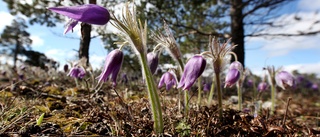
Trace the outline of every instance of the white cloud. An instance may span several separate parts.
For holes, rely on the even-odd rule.
[[[294,70],[298,70],[299,73],[314,73],[318,75],[319,77],[320,75],[320,62],[315,63],[301,64],[295,64],[282,67],[285,68],[283,69],[290,72]]]
[[[287,55],[289,53],[293,51],[299,50],[314,49],[320,49],[318,45],[319,42],[320,44],[320,35],[318,34],[319,35],[309,36],[284,37],[274,37],[270,36],[263,39],[259,37],[255,38],[251,38],[247,39],[248,45],[250,45],[250,43],[262,43],[262,50],[268,51],[267,52],[270,57]],[[301,32],[319,31],[320,29],[320,23],[314,25],[315,21],[320,21],[320,16],[315,15],[313,12],[302,12],[304,13],[294,14],[286,14],[274,20],[280,25],[284,25],[284,27],[278,28],[272,28],[260,33],[279,34],[298,34]],[[299,21],[295,19],[296,16],[302,18]]]
[[[44,52],[44,54],[48,57],[54,59],[54,60],[62,62],[62,61],[68,59],[66,58],[70,58],[74,57],[75,53],[74,55],[75,52],[74,51],[70,51],[59,49],[50,49]]]
[[[23,4],[29,4],[29,5],[33,4],[33,0],[20,0],[20,3]]]
[[[308,10],[320,10],[320,1],[318,0],[300,0],[298,3],[298,9],[310,11]]]
[[[44,45],[44,40],[38,36],[34,35],[31,35],[30,37],[32,40],[32,47],[39,47]]]
[[[93,69],[101,69],[103,64],[105,60],[105,56],[93,55],[92,55],[89,57],[90,61],[91,64]]]
[[[0,16],[2,19],[0,22],[0,31],[1,31],[6,27],[4,26],[10,25],[12,21],[14,18],[14,16],[13,16],[7,12],[0,11]]]

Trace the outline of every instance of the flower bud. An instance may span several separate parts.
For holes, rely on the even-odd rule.
[[[183,90],[189,90],[196,80],[203,72],[206,66],[206,60],[200,55],[195,55],[186,63],[185,68],[180,81],[178,85],[178,89],[179,88],[183,87]]]
[[[124,56],[122,51],[118,49],[112,51],[107,55],[106,60],[103,71],[102,72],[97,78],[99,79],[98,82],[104,81],[104,82],[108,80],[108,77],[112,74],[111,78],[113,82],[113,86],[116,86],[116,81],[117,75],[119,72],[122,65],[123,60]]]
[[[152,52],[151,52],[147,54],[147,62],[152,74],[154,74],[156,72],[158,65],[158,59],[159,61],[158,56],[156,53]]]
[[[291,74],[286,71],[282,71],[278,73],[275,78],[276,84],[284,90],[288,87],[292,87],[294,83],[294,78]]]
[[[237,69],[230,69],[226,76],[225,81],[225,86],[223,87],[232,87],[240,78],[240,71]]]
[[[164,84],[166,85],[166,89],[167,91],[171,89],[173,85],[176,85],[177,83],[177,81],[174,75],[174,74],[171,73],[171,72],[167,72],[163,74],[159,82],[158,87],[159,88],[161,88]]]
[[[258,85],[257,90],[260,92],[262,92],[266,90],[268,86],[266,82],[260,82]]]

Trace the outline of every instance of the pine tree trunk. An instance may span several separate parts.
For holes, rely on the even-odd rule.
[[[18,58],[19,57],[17,57],[20,50],[20,42],[18,38],[16,40],[16,46],[14,50],[13,63],[13,67],[15,71],[16,69],[16,65]]]
[[[91,37],[91,26],[90,24],[82,23],[81,24],[81,38],[79,52],[79,59],[83,58],[84,56],[87,60],[87,66],[89,63],[89,49]]]
[[[245,57],[244,44],[244,27],[242,9],[243,9],[242,4],[243,4],[242,0],[231,0],[231,8],[230,12],[231,18],[231,29],[232,43],[238,46],[232,51],[237,55],[237,57],[239,62],[244,66]],[[233,62],[235,59],[233,56],[231,60]]]
[[[83,58],[84,56],[87,60],[87,65],[89,65],[89,49],[90,45],[91,35],[92,26],[90,24],[82,23],[81,24],[81,37],[79,51],[79,59]],[[96,0],[89,0],[89,3],[92,4],[96,4]]]

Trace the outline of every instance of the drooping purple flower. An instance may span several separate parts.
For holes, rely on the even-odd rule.
[[[77,66],[75,66],[71,68],[69,73],[66,75],[74,78],[78,78],[81,79],[85,76],[86,72],[83,67]]]
[[[289,86],[290,87],[292,87],[294,83],[294,78],[291,74],[286,71],[282,71],[278,73],[275,78],[276,84],[284,90]]]
[[[153,75],[156,71],[158,66],[158,59],[159,61],[158,56],[156,53],[152,52],[151,52],[147,54],[147,62],[150,69]]]
[[[175,78],[174,74],[171,73],[173,72],[167,72],[163,74],[159,82],[158,87],[159,88],[161,88],[164,84],[166,85],[166,89],[167,91],[171,89],[173,85],[176,85],[177,83],[176,76]]]
[[[240,71],[243,71],[243,66],[239,61],[235,61],[231,63],[229,67],[230,71],[232,69],[236,69]]]
[[[240,79],[241,73],[242,71],[243,73],[243,68],[242,64],[238,61],[235,61],[231,63],[229,67],[229,71],[226,76],[225,81],[225,86],[223,87],[231,87]]]
[[[82,22],[90,24],[100,25],[104,25],[105,24],[110,20],[110,15],[108,10],[103,7],[99,6],[95,4],[83,4],[85,5],[74,6],[65,7],[67,6],[56,7],[52,7],[48,8],[50,10],[59,14],[61,14],[70,18],[72,18],[71,19],[67,25],[68,25],[66,30],[65,33],[66,33],[74,28],[73,27],[79,22]]]
[[[206,92],[210,91],[211,89],[211,87],[212,83],[210,82],[206,83],[203,85],[203,91]]]
[[[254,83],[252,79],[248,79],[246,84],[248,87],[252,87]]]
[[[260,82],[258,85],[257,90],[260,92],[262,92],[266,90],[268,86],[269,85],[265,82]]]
[[[206,66],[206,60],[200,55],[195,55],[186,63],[185,68],[180,81],[178,85],[178,89],[179,88],[183,87],[183,90],[189,90],[196,80],[203,72]]]
[[[318,90],[319,88],[318,89],[318,84],[314,83],[313,83],[311,87],[312,90]]]
[[[225,86],[223,87],[232,87],[240,78],[240,71],[237,69],[230,69],[226,76],[225,81]]]
[[[122,65],[123,60],[124,56],[122,51],[118,49],[116,49],[112,51],[107,55],[103,71],[102,72],[97,78],[99,79],[98,82],[100,83],[102,81],[107,81],[109,76],[111,75],[111,78],[113,82],[113,86],[116,86],[116,81],[117,75],[119,72]]]

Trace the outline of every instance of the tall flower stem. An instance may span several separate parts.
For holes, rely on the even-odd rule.
[[[215,78],[213,78],[210,91],[208,99],[208,106],[211,105],[212,100],[215,87],[215,82],[214,84],[215,79],[214,81]]]
[[[242,92],[240,84],[240,82],[237,82],[237,86],[238,98],[238,108],[241,112],[242,110]]]
[[[148,66],[147,61],[146,55],[140,54],[139,54],[142,67],[143,71],[144,77],[146,81],[148,92],[149,100],[151,105],[153,116],[154,124],[154,128],[157,133],[163,133],[163,121],[162,116],[161,105],[159,99],[159,97],[157,93],[157,89],[151,71]]]
[[[216,80],[215,79],[217,87],[218,99],[218,107],[219,115],[219,119],[222,120],[223,111],[222,106],[222,94],[220,80],[220,73],[217,73],[215,74]]]
[[[199,77],[198,82],[198,98],[197,103],[199,108],[201,104],[201,100],[202,88],[201,90],[202,87],[201,80]]]
[[[275,96],[276,91],[275,84],[272,84],[271,87],[271,102],[272,100],[271,109],[271,114],[273,115],[274,114],[275,106],[275,99],[276,101]]]
[[[182,60],[180,58],[176,58],[176,60],[178,63],[180,67],[179,73],[179,77],[181,77],[183,73],[184,69],[184,65]],[[180,102],[181,96],[181,91],[182,93],[181,89],[178,89],[178,93],[179,91],[178,96],[179,96],[178,100],[178,104],[179,112],[181,112],[180,109],[181,111],[180,107],[181,109],[181,102],[180,104],[181,100]],[[183,99],[186,99],[186,95],[188,99],[188,94],[186,90],[184,93],[185,98]],[[185,104],[185,108],[186,106],[188,104]]]
[[[184,93],[184,101],[185,111],[184,112],[186,117],[187,117],[189,110],[189,102],[188,104],[189,99],[188,90],[185,90]]]

